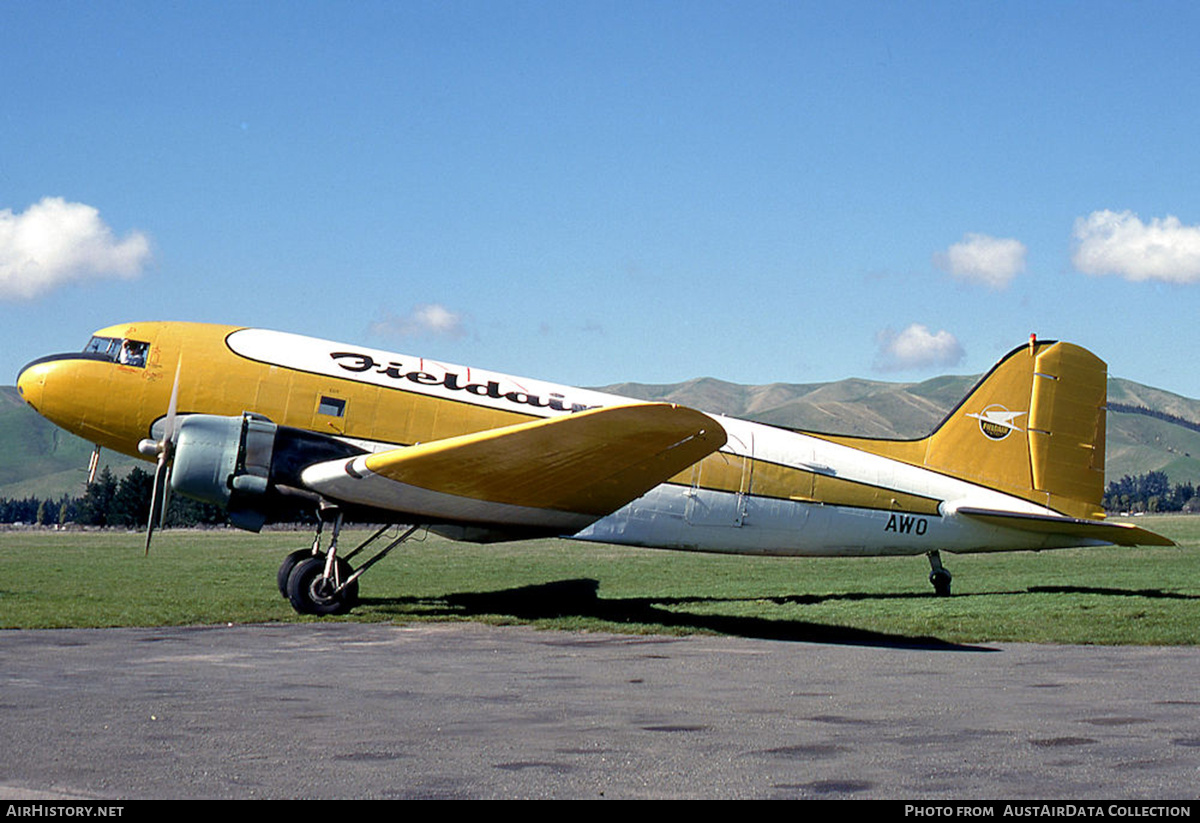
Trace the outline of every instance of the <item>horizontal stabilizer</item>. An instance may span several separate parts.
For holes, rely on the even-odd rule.
[[[987,509],[962,507],[956,510],[957,514],[964,515],[992,525],[1046,535],[1053,535],[1089,541],[1101,541],[1123,546],[1175,546],[1174,541],[1148,530],[1129,524]]]
[[[726,444],[726,432],[716,420],[690,408],[661,403],[606,407],[352,458],[319,463],[304,470],[303,481],[312,490],[348,502],[375,506],[443,521],[566,529],[578,529],[618,509]]]

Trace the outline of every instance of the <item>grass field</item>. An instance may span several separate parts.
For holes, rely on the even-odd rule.
[[[843,559],[750,558],[643,550],[548,539],[480,547],[432,537],[405,545],[368,572],[361,585],[362,604],[350,616],[322,620],[381,621],[474,620],[497,624],[521,623],[546,628],[682,634],[707,632],[798,641],[906,645],[971,644],[1005,641],[1056,643],[1196,645],[1200,640],[1200,516],[1146,516],[1137,523],[1175,538],[1179,548],[1109,548],[987,555],[942,555],[954,576],[954,597],[934,598],[924,557]],[[165,531],[157,535],[151,557],[143,557],[141,534],[119,532],[0,531],[0,628],[145,626],[318,620],[296,615],[276,589],[275,572],[284,554],[311,542],[305,532]],[[356,534],[346,534],[341,545],[351,547]]]

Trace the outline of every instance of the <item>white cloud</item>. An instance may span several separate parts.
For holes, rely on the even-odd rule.
[[[1177,283],[1200,283],[1200,226],[1184,226],[1177,217],[1154,218],[1146,225],[1131,211],[1117,212],[1102,210],[1076,220],[1073,232],[1074,247],[1072,262],[1078,271],[1093,275],[1114,274],[1133,281],[1154,280]]]
[[[882,330],[875,336],[878,349],[874,369],[885,372],[936,367],[951,367],[961,363],[965,355],[962,346],[952,334],[943,330],[933,334],[925,325],[913,324],[898,333],[891,329]]]
[[[946,251],[935,253],[933,259],[934,265],[961,280],[982,284],[994,289],[1005,288],[1016,275],[1024,271],[1027,250],[1024,244],[1013,238],[998,238],[976,233],[966,233],[961,242],[951,245]]]
[[[451,311],[439,304],[418,304],[409,314],[404,316],[389,314],[383,319],[372,324],[370,330],[372,334],[395,337],[438,336],[458,339],[467,335],[463,315]]]
[[[119,242],[109,227],[101,220],[97,209],[82,203],[70,203],[61,198],[47,197],[18,214],[8,209],[0,210],[0,299],[31,299],[67,283],[115,277],[129,279],[139,276],[150,257],[150,244],[146,236],[135,230]]]

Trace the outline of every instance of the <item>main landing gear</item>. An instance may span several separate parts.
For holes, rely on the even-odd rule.
[[[952,577],[949,571],[942,565],[939,552],[935,549],[926,553],[931,567],[929,579],[935,590],[936,596],[951,596],[951,583]]]
[[[341,510],[324,503],[318,513],[318,524],[312,547],[290,553],[283,561],[277,573],[277,584],[280,592],[299,614],[326,615],[346,614],[358,603],[358,581],[365,571],[414,534],[420,526],[411,526],[355,571],[348,561],[379,539],[393,527],[386,524],[344,557],[339,557],[337,545],[343,521]],[[333,520],[333,531],[329,546],[324,553],[320,548],[321,533],[326,518]]]

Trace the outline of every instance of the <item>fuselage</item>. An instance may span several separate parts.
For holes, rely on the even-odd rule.
[[[283,426],[309,433],[348,453],[384,451],[598,407],[641,402],[614,395],[303,336],[251,328],[184,323],[152,322],[116,325],[97,331],[84,352],[46,357],[28,364],[17,379],[21,396],[42,415],[71,432],[108,449],[139,457],[138,441],[159,437],[178,371],[178,414],[237,415],[250,411]],[[1049,515],[1060,513],[1034,499],[972,482],[907,460],[859,449],[842,439],[716,416],[729,437],[724,447],[628,504],[569,537],[660,548],[782,555],[918,554],[935,549],[974,551],[1052,548],[1090,542],[1008,529],[955,515],[957,508],[972,507]]]

